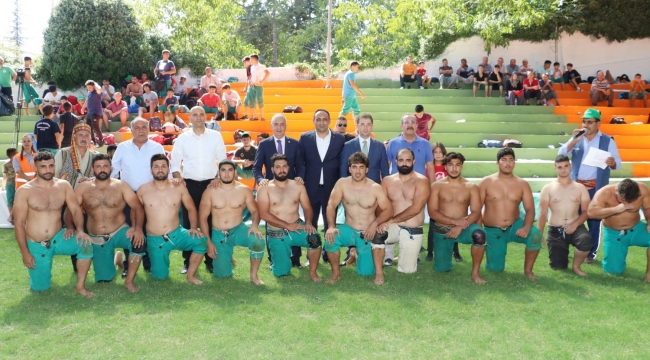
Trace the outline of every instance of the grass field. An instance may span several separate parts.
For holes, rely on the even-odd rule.
[[[68,257],[55,258],[52,289],[43,293],[30,293],[27,275],[11,230],[0,230],[0,237],[0,359],[70,359],[74,358],[183,359],[439,359],[455,358],[540,359],[596,358],[609,359],[645,359],[650,355],[649,299],[650,285],[643,282],[646,261],[644,248],[632,248],[628,257],[628,268],[623,276],[604,275],[599,262],[583,266],[589,277],[581,278],[568,271],[552,271],[548,266],[548,252],[543,248],[535,268],[539,281],[531,282],[522,274],[524,246],[511,243],[505,273],[482,273],[488,284],[479,287],[470,281],[469,246],[460,245],[465,262],[455,264],[452,273],[433,273],[432,262],[425,262],[415,275],[399,274],[395,267],[387,269],[385,286],[376,287],[371,278],[357,277],[354,268],[342,268],[342,281],[334,285],[316,284],[309,282],[307,269],[294,270],[292,276],[278,279],[273,277],[264,259],[260,273],[266,287],[256,287],[248,281],[247,250],[237,248],[235,255],[238,262],[234,278],[219,281],[201,267],[198,276],[206,282],[199,287],[188,284],[179,273],[182,262],[180,253],[172,253],[171,278],[165,281],[155,281],[140,270],[136,279],[141,291],[133,295],[123,288],[121,277],[111,284],[86,283],[96,298],[86,299],[74,293],[74,277]],[[320,277],[330,276],[329,266],[319,266]]]

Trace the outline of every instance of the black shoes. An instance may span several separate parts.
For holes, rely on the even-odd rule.
[[[463,259],[459,253],[456,253],[453,255],[456,262],[462,262],[463,260]]]
[[[433,255],[432,253],[428,253],[426,257],[425,256],[425,261],[432,261],[433,259]]]

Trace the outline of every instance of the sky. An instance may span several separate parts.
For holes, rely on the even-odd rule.
[[[22,30],[22,35],[24,39],[24,45],[21,49],[24,55],[35,57],[41,54],[43,43],[43,33],[47,26],[53,7],[57,5],[60,0],[18,0],[21,14]],[[0,34],[2,34],[0,41],[8,41],[7,37],[11,34],[13,23],[13,14],[15,7],[15,0],[0,0],[0,4],[4,14],[3,21],[0,21]]]

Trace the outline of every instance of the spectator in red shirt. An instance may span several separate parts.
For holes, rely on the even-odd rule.
[[[217,87],[218,86],[214,84],[210,84],[208,89],[209,91],[208,93],[203,95],[198,102],[198,105],[203,107],[206,113],[211,113],[218,114],[222,107],[222,103],[220,97],[216,93]]]
[[[103,113],[103,121],[108,131],[110,132],[109,121],[120,121],[122,127],[126,126],[126,122],[128,117],[128,107],[125,101],[122,100],[122,94],[119,92],[113,93],[114,101],[107,105]]]
[[[432,80],[431,78],[426,75],[427,71],[424,66],[425,66],[425,62],[421,60],[418,64],[417,72],[420,76],[422,79],[422,83],[426,90],[430,84]]]
[[[424,109],[422,105],[416,105],[415,110],[415,115],[417,123],[416,135],[428,141],[430,140],[430,133],[435,125],[436,120],[429,114],[424,112]],[[431,126],[428,125],[429,121],[431,121]]]
[[[542,100],[542,92],[540,88],[538,80],[534,76],[534,72],[528,70],[527,74],[527,78],[523,82],[524,94],[526,105],[529,105],[529,98],[536,98],[537,101],[537,105],[542,105],[541,98]]]

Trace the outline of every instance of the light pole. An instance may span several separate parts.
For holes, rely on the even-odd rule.
[[[333,0],[329,0],[328,11],[328,27],[327,34],[326,57],[326,88],[331,88],[330,84],[331,70],[331,48],[332,34],[331,36],[332,28],[332,10]]]

